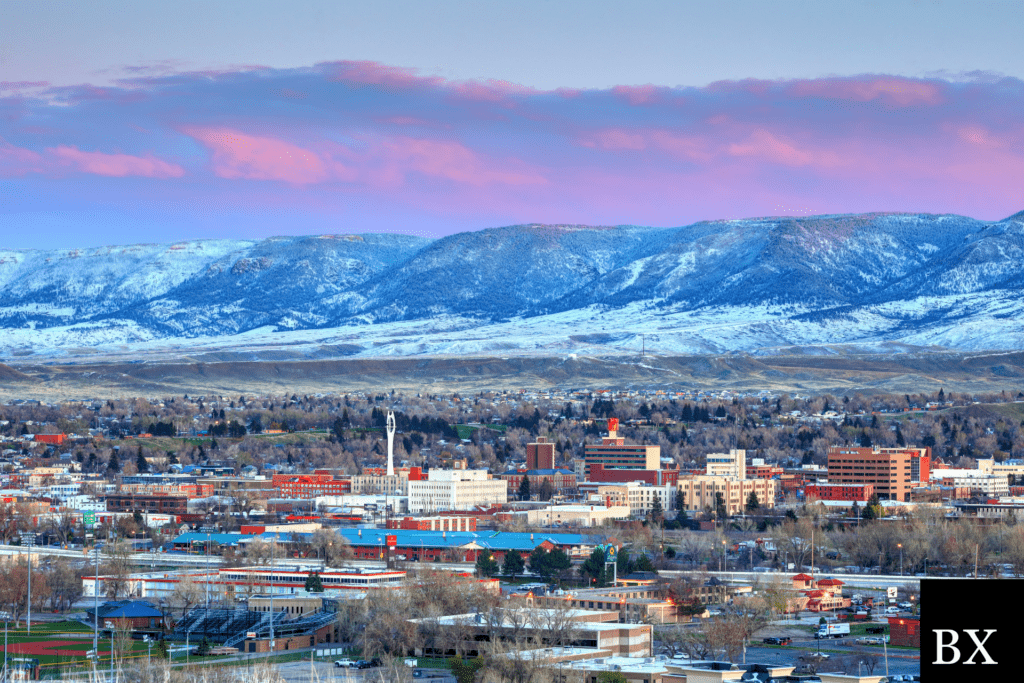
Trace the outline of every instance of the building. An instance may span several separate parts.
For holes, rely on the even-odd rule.
[[[508,493],[512,496],[517,496],[524,477],[529,480],[531,496],[537,494],[546,480],[551,484],[553,493],[564,493],[576,489],[577,481],[575,473],[571,471],[562,469],[548,469],[542,470],[508,471],[497,475],[508,484]]]
[[[168,495],[130,495],[107,495],[106,500],[106,510],[110,512],[134,512],[157,513],[173,515],[182,515],[188,513],[187,505],[189,500],[186,496]]]
[[[406,517],[400,520],[396,519],[387,520],[386,525],[389,529],[444,531],[466,531],[475,532],[477,528],[477,518],[472,516],[452,515],[448,516],[428,517]]]
[[[706,455],[706,474],[710,476],[729,477],[742,480],[747,478],[746,469],[746,451],[742,449],[732,449],[727,453],[710,453]]]
[[[555,444],[547,441],[546,437],[538,437],[536,442],[527,444],[526,451],[526,470],[551,470],[555,469]]]
[[[1004,474],[989,474],[980,469],[943,469],[931,472],[931,482],[945,487],[958,488],[966,488],[970,490],[972,495],[995,497],[1009,495],[1008,477]]]
[[[632,515],[630,508],[624,505],[608,507],[604,505],[567,504],[535,509],[505,513],[498,516],[510,519],[523,518],[528,526],[569,526],[588,527],[599,526],[608,521],[629,519]]]
[[[619,623],[619,610],[609,611],[574,610],[538,608],[530,609],[517,606],[507,609],[498,609],[494,611],[444,616],[435,618],[408,620],[419,628],[443,634],[439,640],[446,652],[453,647],[452,639],[459,638],[463,641],[462,651],[472,658],[486,653],[480,645],[499,639],[512,641],[513,635],[543,643],[548,637],[551,623],[564,619],[573,621],[571,647],[597,648],[622,657],[643,657],[652,655],[652,626],[647,624]],[[416,650],[417,656],[443,654],[435,647]]]
[[[352,485],[349,479],[336,479],[330,474],[296,475],[286,475],[274,474],[272,480],[272,487],[274,491],[274,497],[283,498],[298,498],[307,499],[327,495],[344,495],[352,492]]]
[[[753,458],[750,465],[747,468],[747,476],[751,478],[761,478],[768,479],[783,475],[784,471],[782,467],[775,465],[766,464],[763,458]]]
[[[119,627],[128,627],[134,630],[152,630],[161,631],[163,627],[163,613],[150,602],[139,600],[120,600],[122,601],[105,602],[98,606],[99,624],[104,627],[108,621]],[[88,607],[85,611],[88,622],[96,623],[94,607]]]
[[[813,499],[822,500],[867,502],[874,493],[874,484],[839,484],[835,485],[823,484],[815,484],[805,486],[805,496],[808,500]]]
[[[633,481],[640,482],[656,486],[666,485],[676,487],[680,473],[678,469],[631,470],[609,469],[602,464],[596,463],[589,467],[589,474],[588,481],[596,483],[624,483]]]
[[[921,632],[920,619],[912,617],[889,617],[888,620],[890,636],[890,645],[915,648],[920,648],[920,640]]]
[[[426,481],[409,481],[409,511],[414,514],[453,510],[467,510],[480,506],[486,507],[508,502],[508,484],[502,479],[491,479],[486,470],[445,470],[431,469]]]
[[[879,498],[904,502],[908,499],[911,489],[930,479],[931,452],[929,448],[882,448],[834,446],[828,450],[828,484],[872,484]]]
[[[625,444],[624,437],[617,436],[618,420],[613,418],[608,421],[609,430],[608,436],[602,437],[602,444],[589,444],[585,445],[584,461],[582,467],[584,477],[589,480],[590,474],[590,467],[595,464],[604,465],[606,469],[647,470],[656,470],[661,468],[661,457],[660,446]]]
[[[767,508],[773,508],[778,494],[778,479],[737,479],[729,477],[702,475],[683,476],[678,480],[676,504],[678,509],[684,509],[688,511],[716,510],[717,494],[722,494],[727,514],[734,515],[743,510],[751,493],[756,495],[761,506]]]

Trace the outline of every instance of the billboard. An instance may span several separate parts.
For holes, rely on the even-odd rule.
[[[619,426],[619,422],[618,418],[608,418],[608,431],[610,432],[617,431]]]
[[[392,548],[397,546],[397,535],[385,535],[385,542],[386,546]]]

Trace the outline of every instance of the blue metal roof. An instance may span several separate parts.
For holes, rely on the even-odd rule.
[[[339,534],[353,546],[361,547],[385,545],[385,536],[397,536],[397,546],[402,547],[447,548],[463,546],[472,543],[497,551],[510,550],[531,551],[547,540],[558,546],[574,546],[600,542],[580,534],[558,533],[524,533],[491,531],[473,532],[450,532],[392,529],[338,529]],[[285,533],[266,532],[257,535],[229,534],[211,534],[211,539],[222,545],[235,545],[248,542],[258,537],[263,540],[288,542],[309,540],[312,534],[295,532]],[[174,540],[174,544],[197,543],[205,541],[206,533],[191,532],[181,535]]]
[[[106,602],[99,606],[100,619],[127,618],[142,618],[163,617],[162,612],[151,604],[145,601],[118,601],[114,602]],[[85,611],[89,614],[93,614],[93,608],[87,608]]]

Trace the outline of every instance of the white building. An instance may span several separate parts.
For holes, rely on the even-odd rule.
[[[1008,477],[1004,474],[989,474],[982,470],[972,469],[941,469],[931,471],[930,476],[931,483],[938,483],[945,486],[962,487],[967,487],[974,493],[998,497],[1009,494]]]
[[[447,470],[431,469],[427,481],[408,481],[409,512],[414,514],[453,510],[466,510],[478,506],[490,506],[507,502],[507,483],[500,479],[492,479],[486,470]]]
[[[710,476],[732,477],[741,480],[746,478],[746,452],[742,449],[731,449],[728,454],[724,453],[709,453],[706,457],[706,474]]]

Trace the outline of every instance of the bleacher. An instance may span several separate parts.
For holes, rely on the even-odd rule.
[[[179,642],[204,638],[229,647],[237,647],[248,638],[248,633],[256,633],[256,639],[270,638],[272,625],[275,636],[285,638],[312,634],[336,620],[337,614],[333,611],[317,611],[293,619],[286,611],[268,612],[256,612],[243,609],[207,609],[203,606],[191,609],[176,625],[173,632],[167,636],[168,640]]]

